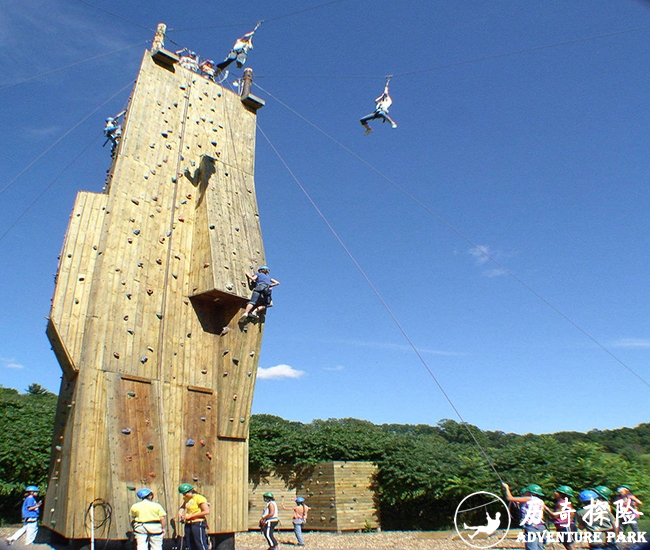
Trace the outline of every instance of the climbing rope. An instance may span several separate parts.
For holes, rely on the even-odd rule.
[[[0,190],[0,195],[6,191],[13,183],[46,154],[84,122],[108,103],[125,90],[133,85],[134,81],[131,81],[100,104],[65,132],[28,164],[2,188]]]
[[[343,149],[389,183],[408,198],[438,220],[457,235],[468,243],[474,248],[479,248],[478,244],[460,230],[430,208],[408,191],[367,161],[339,141],[265,89],[255,83],[258,88]],[[650,388],[650,383],[618,357],[572,319],[501,263],[486,250],[481,249],[483,255],[521,285],[543,303],[566,321],[635,377],[641,382]]]
[[[44,72],[19,81],[17,82],[0,87],[0,91],[52,74],[66,69],[116,53],[141,45],[148,44],[150,40],[142,41],[114,50],[93,56],[79,61]]]
[[[54,178],[18,216],[0,236],[0,243],[18,223],[44,195],[59,179],[79,158],[85,154],[85,153],[102,135],[101,133],[91,140],[82,151],[73,158]]]
[[[394,313],[379,291],[335,229],[331,224],[308,192],[295,175],[279,152],[262,129],[258,123],[257,127],[269,145],[318,214],[355,266],[377,297],[424,367],[429,374],[469,434],[471,438],[501,483],[503,481],[486,451],[481,445],[446,391]]]
[[[517,55],[528,53],[585,42],[605,38],[646,30],[650,29],[650,26],[645,26],[634,28],[570,40],[561,42],[538,46],[497,54],[451,63],[436,66],[424,69],[391,75],[395,78],[409,76],[451,68]],[[258,74],[255,79],[270,78],[335,79],[374,79],[385,78],[381,75],[299,75],[295,74],[291,75],[270,75]]]
[[[265,19],[264,22],[272,22],[314,10],[323,8],[347,0],[332,0],[325,3],[295,11],[284,15],[269,19]],[[181,32],[203,30],[219,29],[223,28],[242,27],[247,25],[249,23],[240,23],[236,24],[223,25],[211,26],[193,27],[178,29],[168,29],[168,32]]]

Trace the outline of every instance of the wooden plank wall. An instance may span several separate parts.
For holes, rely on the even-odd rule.
[[[297,496],[303,496],[311,509],[306,530],[341,531],[360,530],[367,526],[374,529],[379,526],[375,501],[375,488],[373,480],[377,468],[371,462],[351,461],[322,462],[296,480],[289,482],[284,480],[280,475],[270,474],[264,477],[257,483],[249,483],[249,530],[258,529],[257,523],[264,506],[262,496],[267,491],[273,492],[279,503],[284,496],[286,508],[292,508],[294,500]],[[291,528],[291,512],[279,510],[282,528]]]
[[[67,538],[82,539],[88,536],[83,520],[88,505],[98,497],[112,504],[111,532],[97,533],[100,538],[124,539],[129,528],[128,513],[138,487],[148,486],[171,514],[181,502],[176,487],[182,482],[193,483],[214,505],[209,525],[212,533],[232,533],[247,528],[248,425],[264,323],[238,324],[237,320],[250,294],[245,274],[265,262],[254,184],[255,113],[244,107],[237,95],[177,65],[159,66],[146,51],[126,115],[122,140],[117,150],[107,194],[79,193],[62,251],[48,334],[65,373],[55,429],[44,523]]]

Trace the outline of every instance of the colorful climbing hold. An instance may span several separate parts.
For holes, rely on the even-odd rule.
[[[132,433],[132,430],[129,428],[125,428],[120,431],[125,435],[128,435]]]
[[[189,438],[186,442],[186,446],[191,447],[195,445],[195,441],[193,439]]]

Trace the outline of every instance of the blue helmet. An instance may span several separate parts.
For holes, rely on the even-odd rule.
[[[305,502],[305,499],[302,497],[297,497],[295,500],[296,503],[300,504]]]
[[[258,271],[263,270],[270,270],[270,269],[267,265],[263,265],[258,268]]]
[[[39,490],[37,486],[30,485],[25,488],[25,492],[39,492]]]
[[[147,498],[148,496],[152,494],[152,493],[151,489],[147,488],[143,488],[139,490],[138,490],[136,494],[138,498],[143,499]]]
[[[593,500],[598,500],[599,496],[595,491],[591,490],[584,490],[579,494],[578,499],[582,502],[589,502]]]

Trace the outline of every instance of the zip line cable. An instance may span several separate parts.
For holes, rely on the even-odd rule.
[[[104,53],[79,61],[44,72],[5,86],[0,87],[0,91],[46,76],[78,65],[104,57],[122,51],[141,45],[148,44],[150,40],[142,41],[137,43]]]
[[[5,191],[21,176],[39,160],[59,143],[67,136],[105,105],[116,97],[125,90],[134,84],[134,81],[131,81],[91,111],[64,133],[34,159],[3,187],[0,190],[0,195]]]
[[[82,151],[73,158],[35,198],[9,226],[0,236],[0,243],[4,239],[19,222],[43,196],[59,179],[101,136],[99,135],[94,138],[84,147]]]
[[[467,431],[489,465],[496,475],[500,482],[504,482],[487,454],[476,438],[461,414],[427,363],[390,307],[357,260],[308,192],[295,175],[279,152],[272,143],[261,127],[257,123],[257,127],[267,142],[317,213],[348,256],[377,297],[387,312],[439,389]]]
[[[263,20],[265,23],[272,22],[310,11],[322,8],[338,3],[343,2],[348,0],[330,0],[332,1],[299,10],[283,15],[268,19]],[[189,28],[175,29],[168,29],[168,32],[180,32],[202,30],[219,29],[245,26],[248,23],[242,23],[240,24],[235,24],[212,26],[193,27]]]
[[[434,211],[411,193],[397,183],[356,153],[302,115],[260,86],[256,84],[254,85],[272,98],[336,144],[393,186],[404,195],[437,219],[445,226],[473,247],[481,251],[481,253],[553,311],[565,320],[594,344],[613,359],[641,382],[650,388],[650,383],[607,348],[588,332],[520,278],[472,240],[460,230]]]
[[[426,69],[393,74],[393,78],[408,76],[471,64],[511,56],[564,46],[584,42],[636,32],[650,29],[650,25],[646,26],[586,37],[550,44],[532,47],[514,51],[497,54],[451,63],[440,65]],[[302,78],[306,79],[311,78],[315,79],[319,78],[328,79],[372,79],[385,78],[385,75],[378,76],[364,75],[256,75],[256,78]]]
[[[155,29],[150,28],[140,24],[136,22],[126,18],[118,14],[116,14],[105,9],[95,5],[85,0],[77,0],[77,1],[96,9],[103,12],[139,27],[150,31],[155,32]]]

